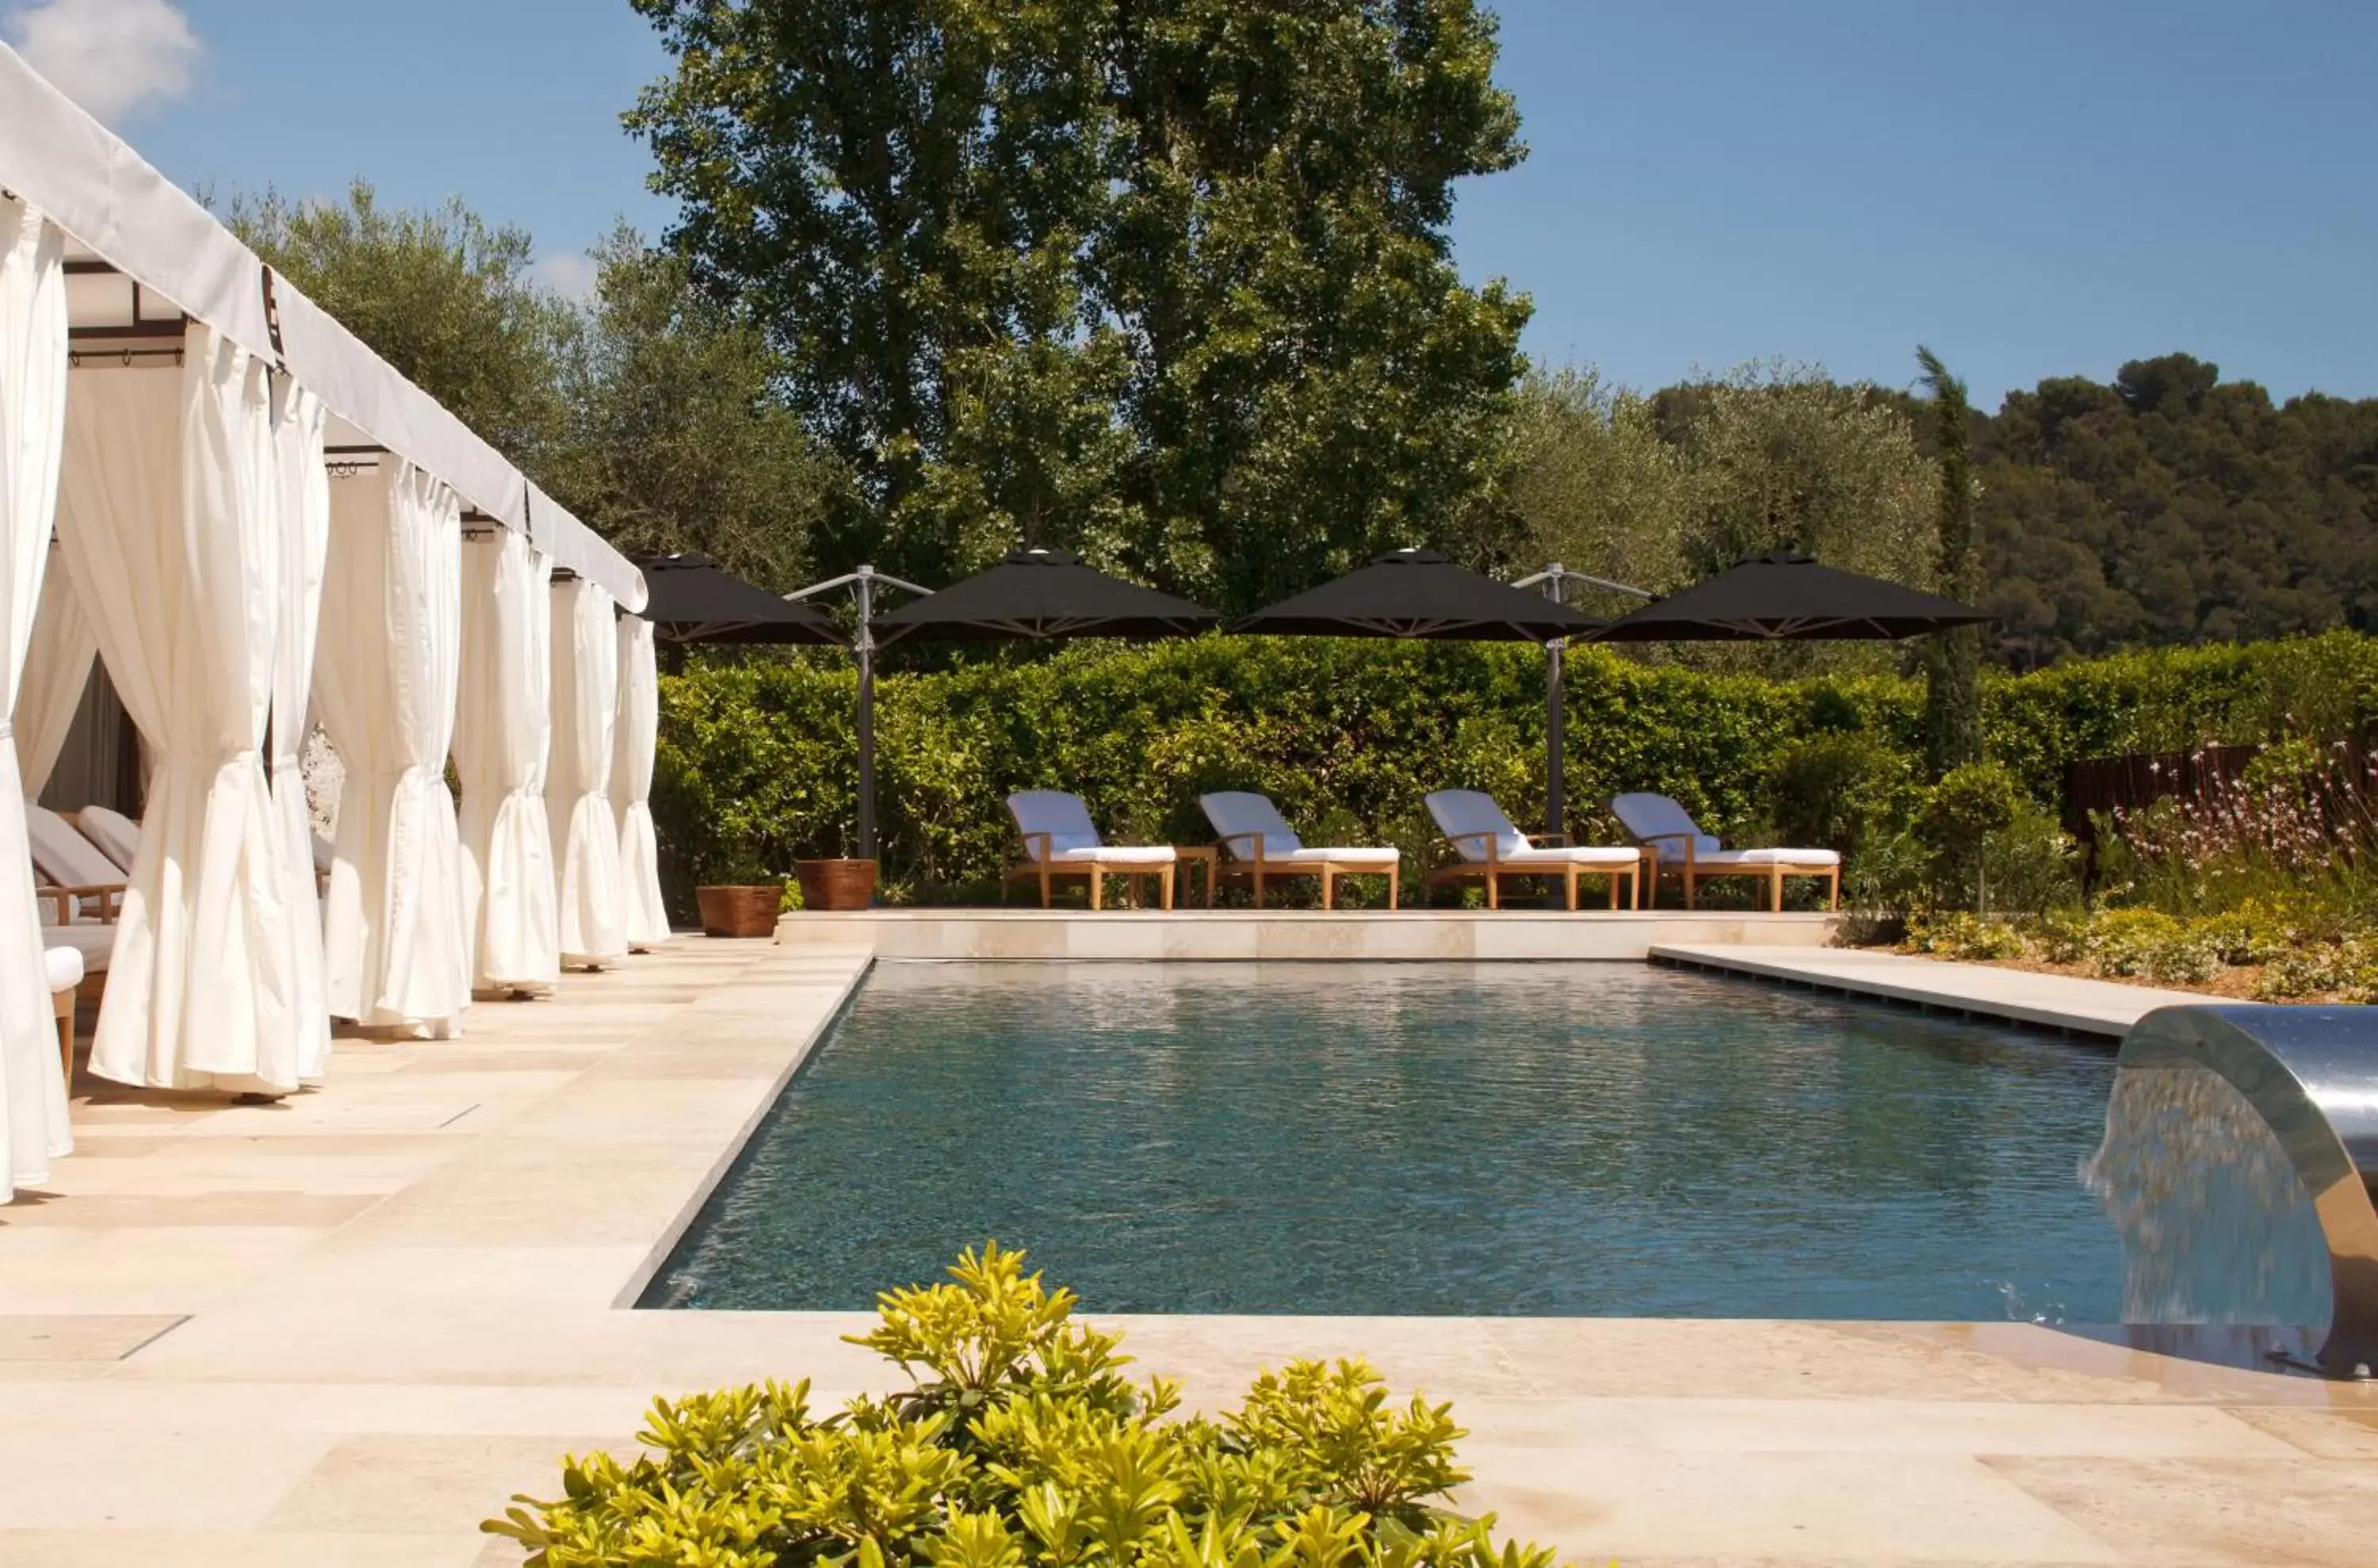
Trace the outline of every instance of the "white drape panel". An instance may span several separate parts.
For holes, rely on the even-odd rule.
[[[320,400],[284,377],[275,386],[272,464],[279,505],[282,544],[277,578],[280,632],[275,649],[271,685],[271,791],[279,836],[277,847],[293,921],[292,1004],[299,1079],[308,1084],[321,1081],[331,1046],[324,967],[323,931],[302,760],[308,717],[330,523],[330,488],[324,462],[328,415]]]
[[[82,698],[97,650],[96,633],[81,609],[61,551],[52,549],[17,693],[15,711],[16,750],[25,798],[36,799],[49,779]]]
[[[12,1200],[16,1187],[46,1181],[51,1159],[71,1152],[66,1097],[50,1007],[15,746],[8,735],[48,560],[66,405],[68,320],[63,268],[63,236],[23,203],[0,196],[0,1203]]]
[[[560,954],[567,963],[597,964],[624,956],[628,943],[622,929],[619,836],[607,792],[617,705],[619,658],[613,598],[607,592],[582,579],[553,585],[552,742],[546,804],[556,853]]]
[[[330,1013],[376,1027],[414,1027],[435,1034],[452,1033],[470,997],[462,865],[454,804],[443,775],[453,732],[461,638],[460,501],[454,490],[391,454],[375,476],[334,482],[316,677],[316,706],[345,768],[325,926],[327,987]]]
[[[558,983],[560,964],[556,882],[545,795],[551,727],[552,561],[514,531],[501,529],[464,541],[462,670],[453,754],[462,790],[462,817],[472,910],[474,985],[487,990],[544,989]]]
[[[57,532],[114,687],[151,750],[141,850],[129,879],[90,1058],[96,1075],[144,1087],[293,1092],[298,1085],[291,978],[293,928],[262,749],[270,706],[278,609],[279,507],[272,482],[270,392],[263,364],[203,325],[191,327],[181,372],[94,365],[72,376]]]
[[[647,948],[667,941],[670,934],[659,881],[656,840],[650,803],[658,715],[657,670],[652,622],[631,615],[618,621],[619,700],[610,790],[619,831],[623,936],[631,947]]]

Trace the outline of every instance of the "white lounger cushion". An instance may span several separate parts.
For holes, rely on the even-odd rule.
[[[1796,849],[1724,850],[1717,838],[1702,832],[1680,803],[1664,795],[1644,791],[1619,795],[1611,802],[1611,810],[1626,828],[1638,838],[1653,844],[1665,862],[1682,862],[1684,848],[1673,835],[1688,835],[1693,842],[1693,861],[1698,866],[1763,865],[1833,866],[1839,863],[1840,854],[1831,850]]]
[[[1051,862],[1143,867],[1171,864],[1177,857],[1168,846],[1135,847],[1102,845],[1085,804],[1077,795],[1057,790],[1027,790],[1011,795],[1006,802],[1020,833],[1026,836],[1026,854],[1036,859],[1043,853],[1043,844],[1034,835],[1047,835],[1047,856]]]
[[[1539,847],[1531,844],[1491,797],[1477,790],[1443,790],[1431,793],[1424,799],[1429,812],[1464,861],[1483,863],[1488,857],[1480,835],[1492,835],[1495,845],[1495,859],[1503,864],[1552,868],[1623,866],[1640,863],[1639,850],[1630,847]]]
[[[78,814],[78,824],[83,835],[101,849],[127,876],[137,856],[140,839],[139,826],[122,814],[103,806],[92,805],[83,808]]]
[[[1699,867],[1736,865],[1741,866],[1759,866],[1773,865],[1830,867],[1839,863],[1840,856],[1835,850],[1813,849],[1753,849],[1707,852],[1695,850],[1695,864]]]
[[[116,929],[113,924],[83,923],[62,927],[44,922],[40,928],[41,938],[45,949],[69,948],[80,958],[85,974],[102,973],[107,970]]]
[[[1177,858],[1174,850],[1167,846],[1091,846],[1057,851],[1051,858],[1054,863],[1090,864],[1113,867],[1159,867],[1173,863]]]
[[[45,947],[44,951],[45,980],[49,990],[54,994],[71,990],[81,983],[86,971],[81,953],[75,947]]]
[[[1392,848],[1306,847],[1267,796],[1257,792],[1224,791],[1202,795],[1200,803],[1232,861],[1253,862],[1258,839],[1262,857],[1267,864],[1391,867],[1399,863],[1399,851]]]

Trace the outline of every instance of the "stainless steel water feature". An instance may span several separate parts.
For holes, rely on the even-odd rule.
[[[2378,1368],[2378,1207],[2372,1207],[2378,1178],[2378,1008],[2231,1005],[2168,1007],[2147,1014],[2126,1035],[2118,1060],[2121,1071],[2192,1067],[2213,1070],[2241,1093],[2275,1133],[2311,1200],[2327,1246],[2335,1308],[2329,1333],[2316,1358],[2322,1369],[2336,1375],[2368,1377]]]

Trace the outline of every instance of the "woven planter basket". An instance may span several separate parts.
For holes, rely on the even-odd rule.
[[[863,911],[870,906],[878,873],[878,863],[875,860],[831,859],[797,861],[796,871],[805,910],[834,911]]]
[[[714,937],[742,938],[767,938],[775,936],[784,891],[780,884],[770,885],[696,887],[697,909],[705,935]]]

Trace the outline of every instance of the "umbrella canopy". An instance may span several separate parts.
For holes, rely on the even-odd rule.
[[[1801,640],[1895,640],[1986,621],[1990,618],[1975,608],[1893,583],[1823,566],[1806,555],[1779,551],[1748,557],[1712,577],[1629,612],[1592,634],[1591,640],[1604,642]]]
[[[1185,600],[1106,575],[1082,564],[1079,556],[1064,551],[1027,549],[1011,552],[1000,564],[877,618],[871,623],[878,641],[885,644],[911,638],[946,641],[1095,636],[1140,640],[1195,634],[1219,622],[1217,614]]]
[[[646,558],[639,561],[650,593],[641,617],[654,623],[656,636],[677,643],[843,645],[847,641],[829,617],[806,604],[787,600],[725,573],[707,556],[691,553]]]
[[[1365,566],[1250,615],[1231,627],[1242,634],[1358,636],[1452,640],[1544,642],[1588,633],[1603,623],[1543,596],[1506,585],[1452,563],[1434,549],[1411,549],[1382,555]]]

